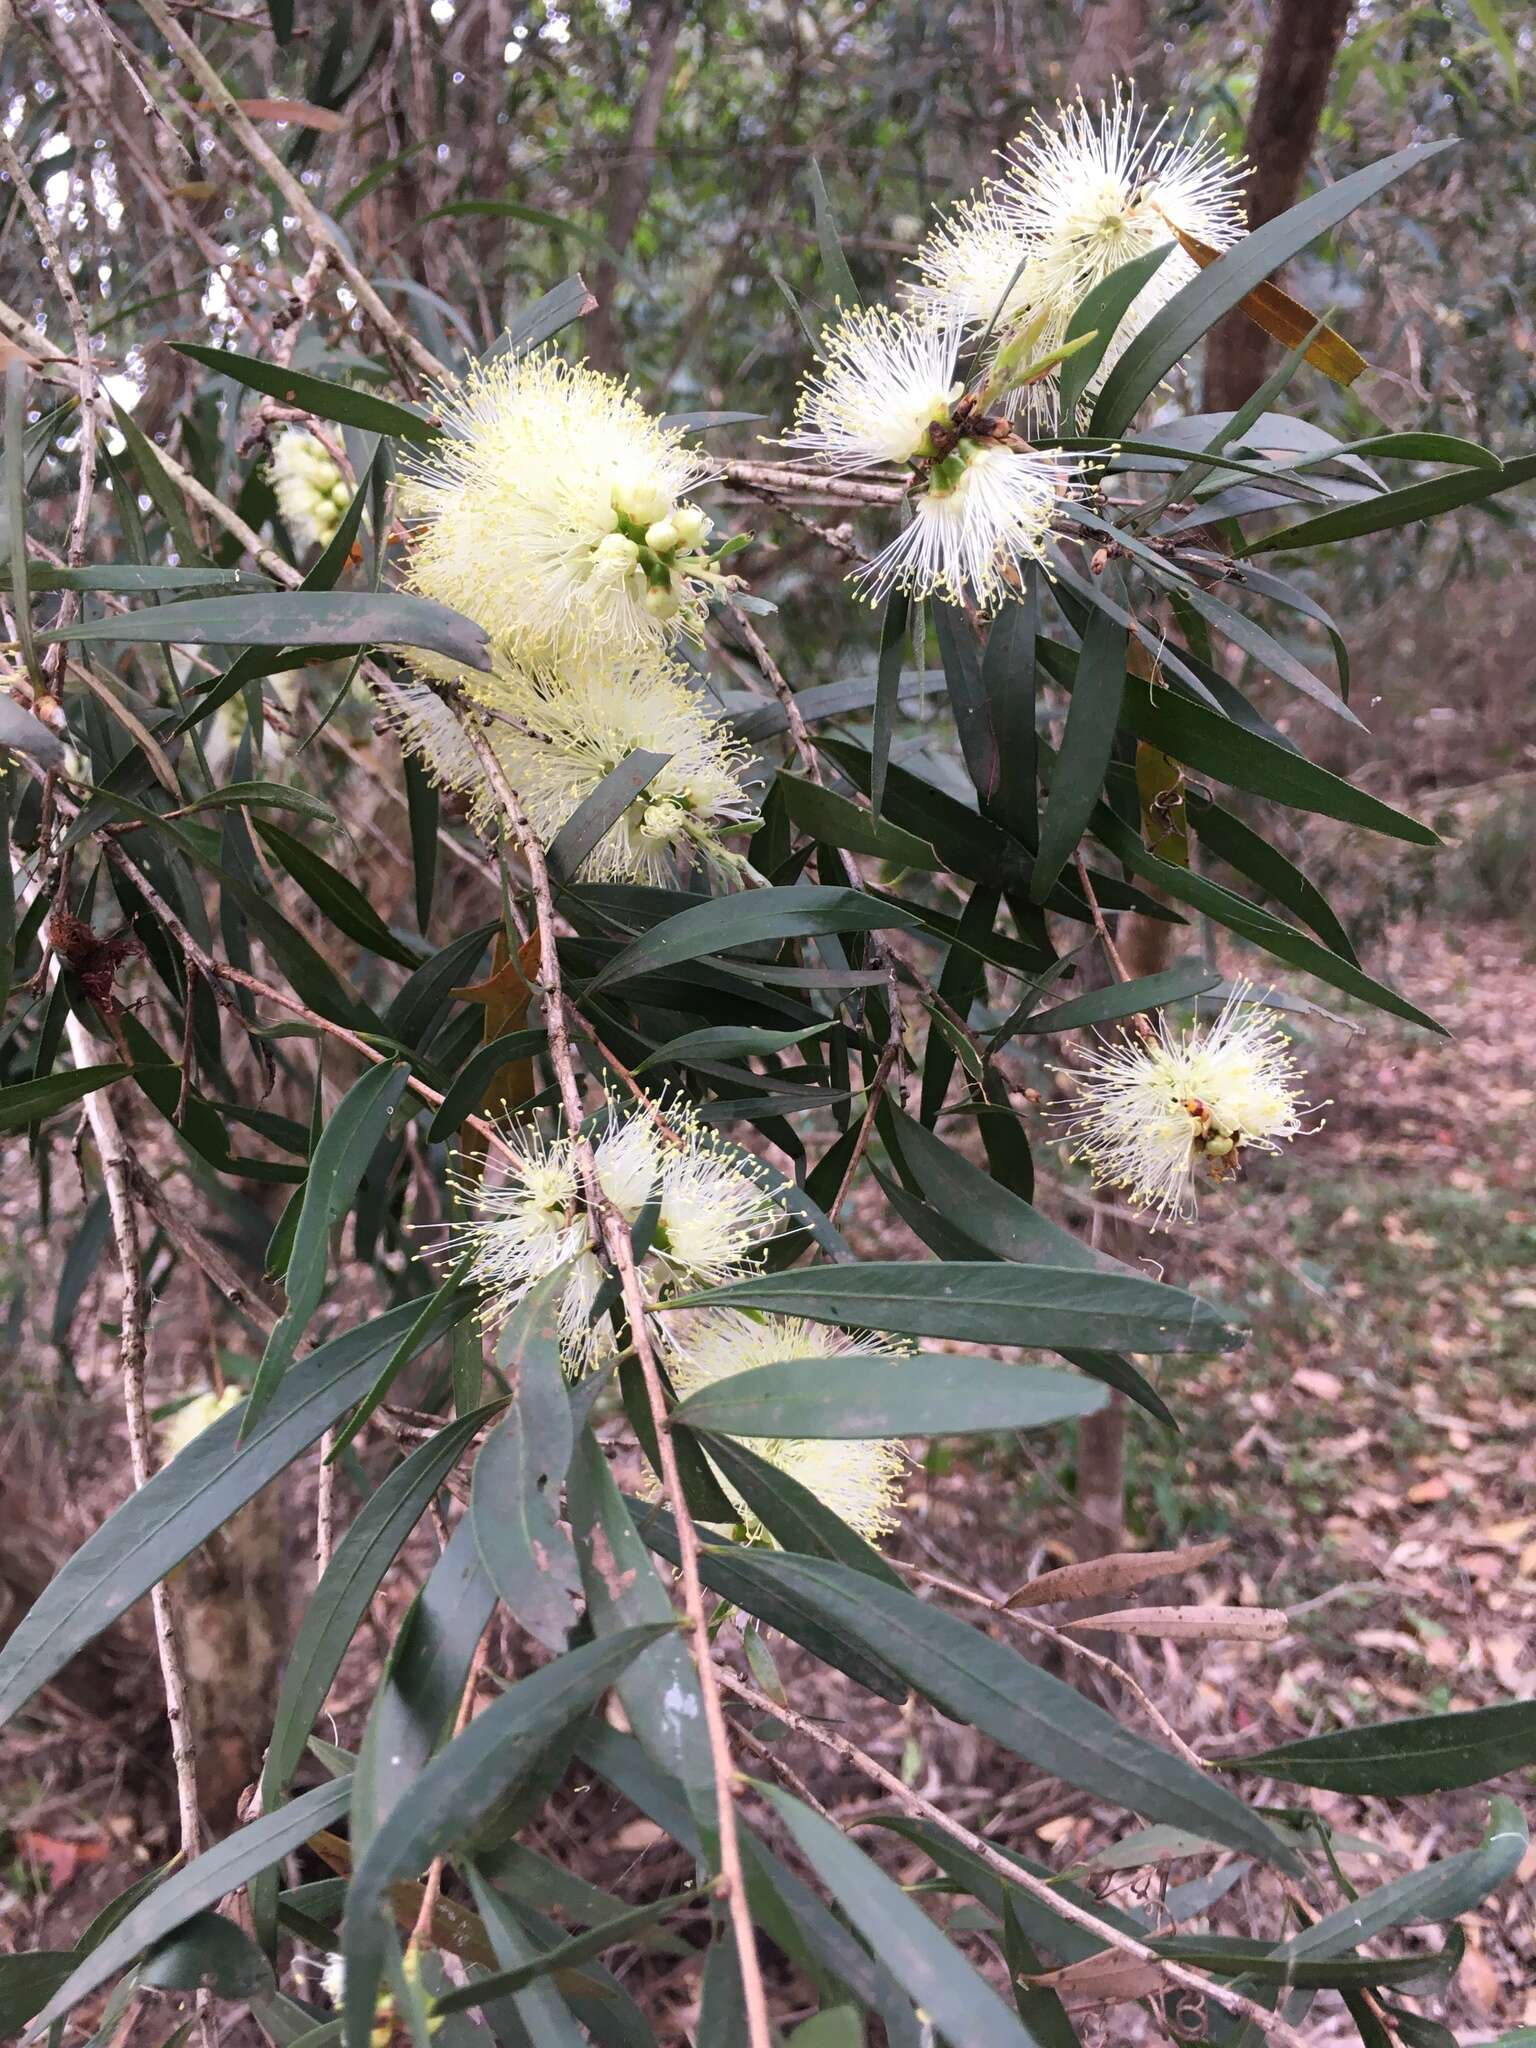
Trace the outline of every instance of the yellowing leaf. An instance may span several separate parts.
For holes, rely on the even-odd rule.
[[[1238,308],[1266,333],[1289,348],[1296,348],[1319,324],[1315,315],[1275,284],[1265,280],[1240,300]],[[1305,358],[1337,384],[1348,386],[1369,366],[1365,358],[1328,325],[1323,323]],[[1221,253],[1169,222],[1169,227],[1186,253],[1203,269],[1215,262]]]

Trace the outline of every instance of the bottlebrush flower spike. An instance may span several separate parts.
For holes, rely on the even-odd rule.
[[[680,633],[700,636],[709,599],[732,586],[708,546],[712,522],[689,497],[716,472],[706,458],[646,412],[624,383],[544,350],[514,360],[505,355],[481,362],[434,394],[445,429],[429,450],[413,458],[401,500],[405,517],[420,522],[410,552],[409,581],[418,592],[463,612],[523,659],[546,663],[569,656],[625,657],[663,648]]]

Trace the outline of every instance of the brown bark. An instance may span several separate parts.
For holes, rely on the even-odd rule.
[[[1350,0],[1276,0],[1244,145],[1251,164],[1246,195],[1248,226],[1254,230],[1289,209],[1296,201],[1315,140],[1335,61],[1349,17]],[[1233,411],[1245,402],[1262,383],[1274,360],[1275,344],[1252,322],[1233,312],[1214,329],[1206,344],[1203,403],[1208,411]]]
[[[684,12],[679,0],[655,0],[646,17],[643,39],[648,55],[647,73],[635,104],[628,137],[610,174],[609,194],[604,223],[605,250],[589,279],[598,306],[586,325],[587,354],[594,366],[612,372],[621,367],[621,340],[613,300],[619,274],[618,264],[627,251],[650,195],[655,173],[657,138],[676,59]]]

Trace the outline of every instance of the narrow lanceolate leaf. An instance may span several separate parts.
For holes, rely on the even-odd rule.
[[[895,717],[902,681],[902,661],[906,646],[911,602],[905,591],[893,590],[888,598],[882,622],[873,707],[871,751],[870,797],[874,818],[881,817]]]
[[[680,1404],[673,1421],[699,1430],[758,1438],[784,1437],[857,1440],[903,1435],[937,1435],[1047,1426],[1100,1410],[1109,1398],[1105,1388],[1064,1373],[1009,1364],[982,1357],[936,1354],[894,1359],[884,1354],[854,1354],[838,1357],[777,1361],[702,1387]]]
[[[515,1684],[474,1719],[421,1774],[370,1839],[354,1873],[345,1920],[343,1949],[348,1993],[343,2037],[348,2048],[368,2048],[390,1924],[388,1891],[396,1879],[423,1871],[434,1857],[467,1840],[479,1822],[530,1770],[548,1742],[588,1710],[663,1628],[632,1628],[567,1654]]]
[[[653,926],[608,962],[593,979],[591,990],[730,949],[789,938],[909,926],[913,920],[905,910],[848,887],[806,886],[758,889],[697,904]]]
[[[917,2006],[953,2048],[1038,2048],[1016,2015],[910,1898],[833,1824],[784,1791],[765,1784],[756,1789],[771,1803],[806,1859],[852,1923],[887,1964]]]
[[[604,776],[564,822],[550,846],[547,857],[550,874],[558,881],[572,880],[586,858],[671,758],[669,754],[636,749]]]
[[[1394,1927],[1451,1921],[1476,1907],[1517,1872],[1530,1841],[1525,1818],[1512,1800],[1501,1796],[1492,1802],[1488,1827],[1480,1844],[1403,1876],[1335,1910],[1283,1944],[1273,1953],[1294,1960],[1339,1955]]]
[[[1125,1727],[1070,1686],[1048,1675],[1008,1646],[899,1588],[824,1560],[760,1551],[752,1556],[749,1575],[796,1593],[833,1628],[872,1646],[942,1711],[996,1740],[1041,1770],[1149,1819],[1171,1823],[1275,1863],[1294,1865],[1295,1859],[1264,1822],[1216,1780]]]
[[[782,794],[792,822],[805,834],[824,843],[889,861],[896,865],[931,872],[943,866],[932,845],[878,817],[874,811],[866,811],[847,798],[823,786],[781,771],[774,786]]]
[[[436,425],[417,411],[362,390],[235,352],[193,343],[171,343],[176,352],[251,389],[257,390],[320,418],[426,445],[435,437]]]
[[[1030,900],[1043,905],[1078,845],[1100,795],[1111,755],[1126,679],[1126,631],[1106,612],[1096,610],[1089,622],[1077,660],[1075,684],[1040,831],[1039,855],[1030,881]]]
[[[82,1647],[123,1613],[307,1448],[366,1391],[379,1365],[414,1319],[417,1303],[407,1303],[321,1346],[305,1362],[304,1371],[284,1383],[259,1425],[242,1444],[240,1409],[219,1418],[107,1519],[66,1563],[14,1632],[0,1654],[0,1726]]]
[[[611,1475],[605,1455],[589,1429],[581,1431],[568,1478],[567,1503],[592,1630],[600,1638],[617,1636],[627,1629],[650,1627],[664,1631],[618,1678],[616,1688],[633,1732],[656,1766],[683,1786],[712,1862],[717,1825],[714,1781],[698,1675],[689,1645],[679,1632],[673,1607]]]
[[[368,1165],[403,1092],[410,1071],[402,1064],[373,1066],[352,1087],[325,1126],[313,1155],[285,1275],[288,1307],[271,1334],[245,1408],[243,1434],[249,1436],[273,1398],[291,1362],[300,1338],[320,1303],[324,1290],[329,1250],[329,1231],[347,1214]]]
[[[1190,999],[1215,987],[1221,981],[1220,973],[1194,961],[1153,975],[1095,990],[1027,1018],[1018,1028],[1021,1034],[1055,1033],[1100,1024]]]
[[[1088,335],[1093,337],[1063,362],[1059,375],[1059,417],[1069,430],[1075,420],[1080,401],[1129,308],[1163,262],[1174,252],[1170,241],[1115,269],[1091,288],[1077,306],[1063,338],[1070,343]]]
[[[1362,535],[1429,519],[1461,506],[1476,503],[1536,479],[1536,455],[1509,460],[1496,472],[1479,465],[1374,496],[1260,536],[1238,551],[1244,556],[1281,549],[1301,549],[1355,538]]]
[[[483,1408],[446,1426],[403,1460],[370,1497],[347,1530],[304,1613],[281,1684],[261,1783],[264,1809],[271,1812],[285,1792],[350,1641],[383,1577],[417,1521],[491,1411]]]
[[[516,1620],[550,1651],[563,1650],[570,1632],[579,1578],[570,1539],[559,1519],[559,1500],[573,1445],[571,1408],[553,1328],[553,1314],[568,1276],[563,1267],[539,1282],[520,1304],[498,1343],[498,1364],[512,1388],[507,1417],[489,1437],[477,1460],[472,1485],[471,1515],[480,1556],[490,1580]]]
[[[1343,1729],[1253,1755],[1226,1760],[1225,1769],[1259,1773],[1277,1780],[1362,1796],[1399,1797],[1459,1789],[1536,1765],[1536,1701],[1514,1701],[1495,1707],[1439,1714]]]
[[[1204,333],[1287,261],[1399,177],[1451,146],[1448,140],[1408,147],[1323,189],[1245,237],[1180,290],[1129,345],[1107,377],[1094,408],[1090,429],[1097,434],[1122,434],[1142,403]]]
[[[130,644],[213,645],[276,648],[318,647],[336,652],[377,645],[426,649],[464,666],[483,671],[491,665],[485,633],[479,627],[448,607],[398,591],[356,592],[297,590],[263,596],[194,599],[70,624],[38,638]]]
[[[907,1335],[1056,1350],[1084,1347],[1153,1353],[1233,1350],[1247,1334],[1220,1309],[1191,1294],[1127,1273],[1102,1273],[1078,1268],[965,1263],[893,1262],[765,1273],[679,1299],[673,1306],[729,1306],[767,1309],[810,1319]]]
[[[213,1849],[169,1877],[137,1905],[79,1964],[37,2017],[27,2038],[34,2039],[79,2001],[133,1962],[148,1946],[298,1848],[314,1833],[329,1826],[347,1811],[351,1781],[344,1779],[318,1787],[295,1802],[236,1831]]]
[[[134,1072],[129,1066],[119,1063],[105,1063],[86,1067],[62,1070],[0,1089],[0,1132],[24,1128],[35,1121],[60,1109],[70,1107],[91,1093]]]

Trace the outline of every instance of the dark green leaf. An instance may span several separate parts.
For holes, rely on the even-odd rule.
[[[497,1361],[511,1388],[510,1412],[485,1443],[474,1468],[471,1510],[477,1545],[488,1576],[515,1619],[548,1649],[563,1650],[575,1618],[572,1599],[579,1582],[570,1540],[559,1519],[560,1496],[573,1446],[571,1406],[560,1363],[555,1321],[559,1298],[570,1276],[564,1266],[535,1285],[519,1305],[498,1342]]]
[[[485,1408],[450,1423],[401,1462],[372,1494],[347,1530],[304,1613],[279,1689],[261,1781],[264,1810],[271,1812],[286,1791],[347,1648],[387,1570],[427,1506],[493,1409]]]
[[[1012,1648],[895,1586],[823,1560],[760,1550],[751,1556],[749,1576],[797,1595],[832,1628],[873,1647],[942,1711],[1001,1743],[1040,1770],[1151,1820],[1163,1820],[1272,1863],[1300,1867],[1276,1835],[1216,1780],[1123,1726],[1071,1687],[1052,1677]]]
[[[1062,338],[1068,343],[1090,334],[1095,338],[1063,361],[1059,374],[1059,419],[1069,427],[1075,420],[1081,400],[1129,308],[1176,245],[1171,240],[1110,272],[1086,293],[1075,310]]]
[[[386,926],[367,897],[353,882],[297,837],[260,818],[254,822],[259,837],[310,900],[335,928],[369,952],[414,970],[421,962],[421,948],[402,941]]]
[[[1126,1349],[1146,1353],[1231,1350],[1243,1343],[1246,1333],[1215,1306],[1183,1291],[1128,1273],[1098,1273],[1077,1268],[959,1263],[888,1262],[763,1273],[677,1299],[671,1306],[719,1306],[756,1308],[900,1334],[1059,1350],[1069,1347]]]
[[[384,1963],[388,1890],[396,1880],[424,1870],[433,1857],[469,1839],[480,1822],[535,1764],[547,1743],[585,1713],[641,1652],[673,1625],[632,1628],[566,1654],[513,1685],[475,1718],[421,1773],[369,1839],[352,1878],[343,1943],[348,1992],[344,2037],[348,2048],[369,2048],[375,1995]]]
[[[351,1088],[326,1123],[311,1161],[284,1278],[288,1306],[271,1333],[245,1406],[242,1436],[248,1438],[272,1401],[293,1360],[296,1347],[323,1296],[329,1253],[329,1232],[349,1211],[367,1168],[404,1091],[410,1070],[402,1064],[386,1064],[370,1068]]]
[[[1355,538],[1365,534],[1435,518],[1452,509],[1486,499],[1536,479],[1536,456],[1525,456],[1506,462],[1496,472],[1484,466],[1453,472],[1339,508],[1259,536],[1239,549],[1240,557],[1286,549],[1308,548]]]
[[[856,1928],[883,1959],[915,2003],[954,2048],[1038,2048],[1017,2017],[907,1895],[832,1824],[776,1786],[759,1785],[759,1794],[771,1803],[804,1856]]]
[[[243,1930],[217,1912],[203,1911],[192,1916],[152,1948],[139,1972],[139,1982],[160,1989],[206,1989],[222,2000],[247,2000],[276,1988],[271,1965]]]
[[[479,1047],[459,1071],[445,1093],[445,1098],[429,1125],[428,1134],[433,1142],[448,1142],[469,1116],[479,1113],[488,1084],[502,1068],[542,1051],[548,1040],[543,1027],[510,1032]]]
[[[97,1065],[61,1071],[0,1088],[0,1132],[22,1128],[60,1109],[69,1107],[94,1091],[132,1074],[135,1070],[121,1063],[104,1063]]]
[[[0,1722],[7,1720],[83,1646],[113,1622],[307,1448],[365,1392],[377,1368],[415,1317],[418,1303],[405,1304],[320,1346],[284,1384],[258,1429],[242,1445],[240,1409],[219,1418],[107,1518],[60,1570],[0,1652]]]
[[[1030,900],[1043,905],[1077,847],[1102,789],[1112,750],[1126,682],[1126,633],[1106,612],[1095,611],[1089,622],[1077,660],[1071,702],[1040,828],[1040,851],[1030,882]]]
[[[459,666],[485,671],[491,665],[484,632],[460,614],[434,602],[402,592],[351,592],[296,590],[262,596],[194,599],[71,624],[38,637],[79,642],[139,643],[345,650],[380,645],[422,648],[441,655]]]
[[[645,1627],[660,1631],[656,1641],[639,1653],[617,1679],[616,1687],[632,1731],[657,1768],[682,1785],[712,1863],[716,1860],[716,1797],[699,1680],[690,1645],[680,1633],[673,1607],[611,1475],[605,1454],[590,1430],[583,1430],[576,1444],[567,1486],[567,1504],[592,1631],[600,1640]]]
[[[804,886],[758,889],[711,900],[680,912],[640,936],[603,967],[589,985],[589,994],[613,983],[736,947],[794,937],[910,926],[911,914],[851,888]]]
[[[637,1074],[657,1065],[677,1063],[688,1065],[702,1061],[744,1056],[763,1056],[773,1054],[822,1034],[833,1028],[829,1022],[809,1026],[801,1030],[776,1031],[756,1026],[727,1026],[707,1027],[686,1033],[655,1048],[633,1069]]]
[[[1536,1701],[1513,1701],[1500,1706],[1425,1716],[1343,1729],[1249,1756],[1226,1759],[1224,1769],[1256,1772],[1272,1778],[1360,1796],[1403,1797],[1464,1788],[1536,1764]]]
[[[1134,1015],[1202,994],[1220,983],[1220,973],[1194,961],[1160,973],[1095,990],[1025,1019],[1018,1028],[1021,1034],[1040,1034],[1076,1029]]]
[[[904,590],[892,589],[882,619],[873,707],[871,750],[870,799],[875,819],[881,818],[894,721],[902,681],[901,670],[909,626],[910,598]]]
[[[547,861],[550,874],[557,882],[574,879],[587,857],[671,758],[670,754],[636,749],[605,775],[563,823],[549,847]]]
[[[1037,781],[1036,656],[1039,616],[1039,568],[1032,563],[1025,571],[1026,585],[1024,599],[1005,603],[990,627],[981,664],[980,685],[999,756],[999,778],[987,809],[1020,842],[1031,849],[1038,844],[1039,826]]]
[[[172,343],[176,352],[255,390],[321,418],[381,434],[403,438],[420,445],[430,444],[438,430],[432,421],[415,410],[352,387],[234,352],[193,343]]]
[[[1410,146],[1322,189],[1245,237],[1180,290],[1147,324],[1122,353],[1104,383],[1092,414],[1091,431],[1108,436],[1123,434],[1144,400],[1217,320],[1235,308],[1256,287],[1299,252],[1396,179],[1451,146],[1448,140]]]
[[[933,1354],[910,1357],[852,1353],[834,1358],[784,1360],[729,1376],[698,1389],[679,1405],[674,1422],[705,1431],[756,1437],[867,1439],[907,1435],[940,1435],[1047,1426],[1100,1410],[1108,1399],[1103,1388],[1059,1372],[1004,1363],[982,1357]]]
[[[899,1576],[872,1544],[851,1528],[804,1483],[775,1466],[733,1437],[715,1435],[710,1440],[710,1454],[720,1473],[778,1545],[801,1553],[833,1560],[899,1585]]]
[[[888,861],[899,866],[931,873],[943,866],[932,846],[828,788],[782,771],[774,784],[782,793],[790,818],[801,831],[823,843]]]
[[[350,1779],[321,1786],[286,1806],[247,1825],[168,1878],[135,1907],[76,1967],[35,2021],[28,2037],[33,2039],[53,2021],[132,1962],[147,1947],[293,1851],[346,1813],[350,1798]]]

